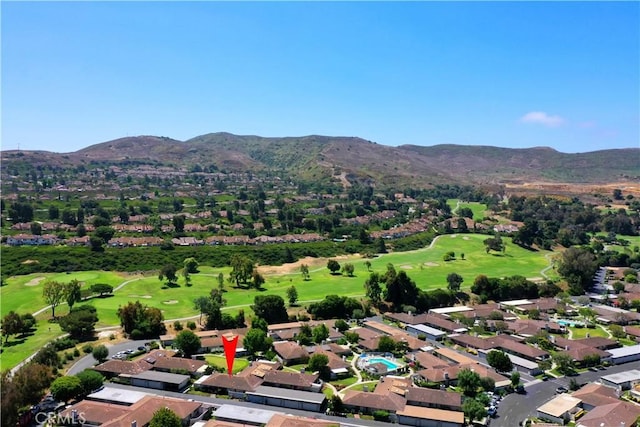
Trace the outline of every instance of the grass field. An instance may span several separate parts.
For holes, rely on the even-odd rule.
[[[220,370],[227,371],[226,359],[224,355],[213,354],[205,355],[205,359],[208,364],[215,367]],[[249,365],[249,361],[245,358],[235,358],[233,366],[233,375],[245,369]]]
[[[464,208],[470,208],[473,213],[473,218],[475,221],[479,221],[483,219],[486,215],[487,205],[477,202],[463,202],[458,199],[447,199],[447,205],[449,205],[454,214],[457,209]]]
[[[579,339],[586,338],[587,334],[591,337],[600,337],[609,338],[609,334],[605,330],[598,326],[595,328],[574,328],[568,327],[571,331],[572,335],[572,339]]]
[[[218,286],[217,277],[220,272],[228,276],[229,268],[200,267],[200,273],[191,275],[193,285],[187,288],[181,278],[178,287],[168,288],[155,276],[132,276],[113,272],[95,271],[55,274],[37,274],[7,278],[8,285],[0,288],[2,314],[14,309],[19,313],[34,312],[47,306],[42,297],[42,284],[45,279],[52,279],[67,283],[75,278],[87,286],[97,283],[107,283],[115,287],[124,283],[129,282],[109,297],[90,299],[82,303],[96,306],[99,316],[99,327],[119,324],[116,312],[118,307],[136,299],[147,305],[160,308],[166,320],[189,317],[198,315],[193,306],[193,298],[208,294],[211,289]],[[468,289],[477,275],[484,274],[493,277],[520,275],[530,278],[540,278],[542,270],[549,266],[551,251],[530,251],[523,249],[506,239],[507,248],[504,253],[486,253],[482,242],[487,235],[461,234],[440,236],[432,247],[408,252],[389,253],[369,260],[372,270],[383,274],[390,262],[398,270],[405,270],[421,289],[447,288],[446,276],[454,271],[464,278],[462,289]],[[364,282],[370,274],[365,264],[367,260],[358,255],[337,258],[342,266],[347,261],[355,266],[354,276],[332,275],[326,267],[326,260],[315,260],[310,267],[310,281],[304,281],[297,266],[266,267],[265,282],[262,290],[237,289],[226,283],[224,297],[227,301],[225,309],[234,312],[242,308],[250,315],[250,306],[257,294],[277,294],[286,299],[286,289],[294,285],[298,291],[300,310],[310,302],[321,300],[327,295],[334,294],[359,298],[364,296]],[[39,316],[39,327],[35,335],[27,339],[25,343],[7,348],[1,357],[3,367],[10,367],[38,349],[44,343],[61,333],[58,326],[54,324],[50,333],[46,321],[50,316],[51,311],[47,310]],[[442,255],[451,251],[456,252],[456,260],[444,263]],[[57,314],[64,315],[69,311],[65,304],[56,309]],[[552,269],[547,274],[555,275]]]

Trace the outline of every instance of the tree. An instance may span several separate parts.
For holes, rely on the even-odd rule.
[[[498,350],[491,350],[487,355],[487,363],[499,372],[507,372],[513,370],[513,365],[510,359],[507,354],[502,351]]]
[[[81,300],[81,287],[80,282],[76,279],[74,279],[66,285],[65,294],[66,301],[71,310],[73,307],[73,305]]]
[[[387,251],[385,243],[383,238],[381,237],[380,237],[376,239],[375,244],[377,252],[382,254],[387,253]]]
[[[246,334],[243,340],[243,346],[249,354],[255,355],[260,352],[265,352],[270,349],[272,343],[272,339],[268,337],[266,331],[261,329],[252,327]]]
[[[252,286],[256,289],[260,289],[265,282],[265,279],[258,271],[254,270],[252,274]]]
[[[187,358],[196,353],[201,347],[201,341],[199,337],[189,329],[180,331],[174,340],[173,347],[181,351],[183,355]]]
[[[390,277],[386,282],[385,300],[392,303],[396,309],[404,305],[410,305],[415,304],[419,293],[419,291],[414,281],[409,278],[405,271],[402,271]]]
[[[256,316],[263,318],[268,323],[280,323],[288,320],[288,316],[283,298],[278,295],[259,295],[254,298],[254,303],[251,307]]]
[[[394,339],[392,337],[384,335],[379,338],[378,347],[377,346],[377,351],[387,353],[391,353],[395,351],[396,347],[396,343]]]
[[[23,321],[21,316],[17,312],[11,311],[5,315],[2,320],[2,324],[1,329],[2,329],[2,333],[5,337],[5,343],[7,343],[10,335],[17,335],[23,331]]]
[[[183,215],[174,215],[172,219],[172,223],[176,232],[180,233],[184,232],[185,220],[185,216]]]
[[[163,314],[159,308],[144,306],[137,300],[135,303],[131,302],[124,306],[118,308],[117,313],[124,331],[134,339],[138,339],[146,337],[154,337],[158,336],[166,331],[163,321]]]
[[[334,413],[340,414],[344,411],[344,407],[343,402],[339,395],[338,394],[334,394],[331,398],[328,405],[330,410]]]
[[[511,385],[514,389],[515,388],[520,384],[520,373],[517,371],[513,371],[510,376]]]
[[[154,412],[153,416],[149,424],[149,427],[182,427],[182,421],[177,414],[167,407],[163,407]]]
[[[306,281],[310,280],[310,276],[309,269],[308,265],[304,264],[301,264],[300,269],[304,281]]]
[[[339,262],[333,259],[329,259],[327,263],[327,268],[330,270],[331,274],[336,274],[340,269],[341,268]]]
[[[83,395],[87,395],[94,391],[98,389],[103,385],[104,381],[104,377],[98,372],[91,369],[86,369],[75,376],[80,380],[82,392]]]
[[[68,315],[60,319],[59,323],[62,330],[68,333],[72,338],[83,339],[93,335],[95,325],[98,320],[97,312],[95,307],[88,305],[84,305],[72,309]]]
[[[252,277],[254,269],[254,262],[247,257],[237,254],[231,255],[230,264],[232,270],[230,274],[231,279],[236,282],[236,287],[240,287],[240,283],[246,283]]]
[[[349,325],[345,320],[341,319],[337,319],[334,324],[334,326],[338,331],[342,333],[348,330],[349,330]]]
[[[623,327],[619,325],[613,324],[609,326],[609,330],[614,338],[626,338],[626,334]]]
[[[312,329],[313,340],[315,343],[320,344],[329,337],[330,333],[328,328],[327,328],[326,324],[323,323]]]
[[[321,378],[326,379],[330,378],[330,371],[328,365],[329,360],[327,355],[315,353],[310,358],[308,364],[308,370],[311,372],[319,372]]]
[[[562,253],[558,265],[558,273],[569,282],[570,286],[574,285],[575,294],[583,294],[585,289],[589,289],[592,283],[593,277],[598,267],[595,257],[588,249],[575,247],[570,247]]]
[[[79,378],[75,376],[64,376],[56,379],[51,385],[51,392],[54,398],[61,401],[66,402],[69,400],[78,396],[82,393],[82,386],[81,382]]]
[[[55,318],[55,308],[64,300],[65,296],[66,286],[62,283],[55,281],[51,280],[47,280],[43,285],[43,297],[46,303],[51,306],[52,312],[52,318]]]
[[[297,302],[298,298],[298,293],[296,288],[293,285],[287,289],[287,295],[290,306],[292,306]]]
[[[352,277],[354,274],[355,267],[354,266],[352,263],[345,263],[342,269],[349,277]]]
[[[106,284],[100,283],[96,283],[98,284],[92,284],[90,288],[91,292],[99,294],[99,296],[103,296],[105,294],[111,294],[113,291],[113,286]]]
[[[202,324],[202,315],[207,312],[208,312],[211,306],[212,302],[211,298],[206,296],[201,296],[194,299],[194,308],[200,311],[200,316],[199,323]]]
[[[464,395],[467,396],[474,397],[477,393],[478,389],[480,386],[480,376],[475,372],[468,368],[465,368],[458,372],[458,380],[457,384],[462,390]]]
[[[371,272],[369,278],[365,282],[364,287],[365,285],[366,295],[374,305],[377,305],[381,300],[382,289],[380,285],[380,275],[375,272]]]
[[[561,352],[556,352],[558,353],[553,354],[552,359],[556,366],[558,371],[564,375],[565,375],[574,371],[574,365],[573,358],[569,354]]]
[[[99,345],[95,347],[94,347],[92,351],[93,356],[97,361],[101,363],[105,361],[107,359],[109,351],[105,345]]]
[[[115,230],[111,227],[107,226],[100,226],[95,229],[94,234],[93,232],[94,237],[101,239],[104,244],[107,244],[115,234]]]
[[[487,411],[482,403],[475,399],[465,399],[462,406],[462,409],[466,417],[471,421],[480,420],[487,416]]]
[[[463,277],[458,274],[454,272],[447,274],[447,277],[448,289],[454,292],[456,292],[460,290],[461,283],[464,281]]]
[[[177,267],[173,264],[165,264],[160,271],[159,275],[158,276],[159,280],[163,281],[166,277],[167,282],[167,286],[176,282],[177,278],[176,271],[177,273]]]
[[[198,273],[198,268],[199,264],[195,258],[191,257],[184,259],[183,264],[184,269],[189,273],[193,274]]]
[[[495,388],[495,381],[493,378],[489,377],[481,377],[480,381],[480,385],[484,391],[494,392]]]
[[[367,268],[367,271],[371,271],[371,262],[368,260],[367,259],[364,263],[366,268]]]
[[[486,252],[488,253],[492,250],[498,252],[502,252],[504,249],[504,244],[500,236],[496,234],[494,237],[485,239],[483,242],[485,246]]]

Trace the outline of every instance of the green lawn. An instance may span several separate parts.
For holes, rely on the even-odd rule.
[[[369,392],[374,392],[375,388],[378,383],[378,381],[367,381],[362,383],[361,383],[349,388],[349,390],[362,391],[364,390],[364,386],[367,386]]]
[[[588,328],[574,328],[568,327],[568,329],[572,331],[572,339],[579,339],[586,338],[587,334],[591,337],[602,337],[607,338],[610,336],[602,328],[598,327],[592,329]]]
[[[0,357],[0,372],[14,367],[27,357],[36,352],[46,344],[59,336],[63,334],[58,324],[54,323],[49,324],[46,320],[38,319],[38,326],[35,334],[26,338],[24,341],[18,344],[21,340],[12,335],[7,345],[3,345]]]
[[[447,205],[449,205],[452,211],[455,212],[456,208],[470,208],[473,213],[473,219],[476,221],[481,221],[486,215],[487,206],[479,202],[462,202],[457,199],[447,199]]]
[[[7,278],[8,285],[0,288],[1,308],[2,313],[14,310],[20,313],[34,312],[46,306],[42,296],[42,282],[49,278],[64,282],[76,279],[88,286],[95,283],[107,283],[115,287],[126,281],[131,281],[110,297],[89,299],[85,303],[97,307],[100,321],[97,327],[120,324],[116,314],[118,306],[137,300],[147,305],[160,308],[166,320],[194,316],[198,314],[193,307],[193,298],[208,294],[211,289],[218,286],[217,277],[220,272],[228,276],[229,268],[200,267],[200,273],[191,275],[193,286],[186,287],[181,277],[178,287],[168,288],[155,276],[131,276],[114,272],[94,271],[51,274],[35,274]],[[487,235],[460,234],[440,236],[432,247],[408,252],[389,253],[369,260],[372,270],[383,274],[390,262],[398,270],[405,270],[421,289],[447,288],[446,276],[454,271],[464,278],[462,289],[469,289],[477,275],[484,274],[493,277],[520,275],[530,278],[541,277],[540,271],[550,264],[546,256],[552,253],[548,251],[528,251],[512,243],[511,239],[505,238],[507,245],[505,253],[486,253],[482,242]],[[237,289],[225,283],[226,309],[233,313],[243,308],[250,316],[250,307],[256,295],[267,294],[277,294],[286,299],[286,289],[295,285],[299,296],[299,305],[305,307],[309,302],[322,300],[326,295],[335,294],[360,298],[364,296],[363,284],[370,274],[365,265],[366,259],[356,255],[338,259],[341,265],[349,261],[355,268],[354,276],[331,275],[324,262],[310,271],[310,280],[305,282],[298,270],[285,274],[270,274],[265,276],[266,280],[262,290]],[[28,338],[25,343],[6,349],[1,358],[3,366],[10,367],[35,351],[44,343],[60,333],[58,327],[53,325],[51,334],[43,325],[51,314],[49,309],[39,317],[41,325],[34,336]],[[450,251],[456,252],[456,260],[447,262],[442,260],[444,254]],[[69,311],[65,304],[57,308],[57,313],[64,315]],[[556,274],[551,269],[547,274]]]
[[[214,354],[205,355],[205,359],[208,364],[226,372],[227,368],[226,359],[224,355]],[[233,375],[243,370],[249,365],[249,361],[245,358],[235,358],[233,366]]]
[[[21,276],[12,276],[7,279],[7,285],[0,288],[0,294],[2,314],[12,310],[22,313],[32,313],[46,306],[46,304],[42,296],[43,283],[47,280],[55,280],[66,284],[75,278],[82,283],[83,289],[97,283],[105,283],[115,287],[133,277],[122,273],[102,271],[84,271],[86,272],[56,273],[40,273]],[[65,314],[69,311],[66,306],[58,308],[60,314]]]
[[[331,381],[331,384],[335,386],[342,386],[346,387],[356,383],[357,381],[357,377],[349,377],[337,380]]]

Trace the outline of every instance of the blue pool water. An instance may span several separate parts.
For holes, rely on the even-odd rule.
[[[367,364],[381,363],[385,365],[386,366],[388,370],[395,370],[402,366],[400,365],[387,359],[378,357],[372,357],[368,359]]]

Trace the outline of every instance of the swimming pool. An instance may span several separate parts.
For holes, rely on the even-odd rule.
[[[367,361],[367,365],[371,365],[376,363],[380,363],[386,366],[389,371],[393,371],[396,370],[402,366],[402,365],[382,357],[370,357]]]
[[[582,321],[578,321],[561,319],[556,321],[560,325],[565,326],[574,327],[577,325],[584,326],[584,324]]]

